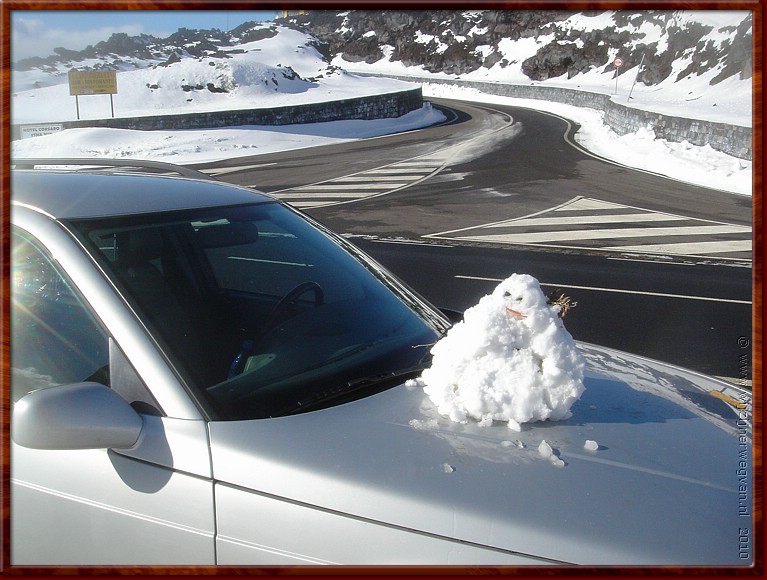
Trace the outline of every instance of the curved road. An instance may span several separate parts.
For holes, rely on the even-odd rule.
[[[578,126],[553,115],[519,107],[475,105],[441,100],[434,103],[446,109],[449,123],[408,133],[318,148],[268,155],[216,164],[210,171],[223,171],[220,179],[273,193],[309,212],[338,231],[351,234],[391,235],[412,238],[432,236],[496,243],[499,232],[466,230],[553,211],[595,209],[608,215],[630,215],[633,222],[641,221],[669,232],[670,240],[678,242],[681,234],[698,234],[698,244],[678,251],[685,254],[711,254],[718,258],[750,259],[751,198],[690,185],[601,159],[577,145],[573,136]],[[586,242],[557,242],[567,234],[549,240],[544,232],[537,235],[507,236],[501,243],[531,243],[550,247],[601,248],[607,233],[585,236]],[[539,219],[512,224],[515,232],[526,232],[543,222]],[[641,245],[623,238],[615,247],[631,249]],[[587,216],[604,224],[618,223],[616,218]],[[669,253],[663,243],[655,244],[656,253]],[[591,229],[587,224],[581,224],[572,229]],[[678,230],[678,225],[694,229]]]
[[[465,308],[493,287],[496,280],[516,270],[534,274],[544,284],[556,284],[580,302],[567,325],[576,338],[642,354],[740,382],[751,378],[750,350],[743,348],[743,337],[751,338],[750,268],[751,198],[689,185],[599,159],[574,143],[575,126],[559,117],[523,108],[442,101],[434,103],[446,107],[448,123],[407,133],[331,146],[227,161],[203,168],[220,179],[266,191],[297,205],[336,231],[355,238],[356,242],[431,300],[443,306]],[[645,240],[626,228],[654,228],[668,237]],[[648,242],[658,252],[630,250]]]
[[[378,198],[361,200],[351,205],[345,204],[315,208],[312,214],[342,232],[367,233],[370,223],[396,225],[396,235],[415,237],[526,216],[551,209],[579,197],[715,222],[722,222],[748,228],[751,224],[751,198],[701,188],[622,166],[595,157],[574,144],[572,136],[576,128],[564,119],[525,109],[495,106],[500,111],[513,117],[513,125],[473,138],[439,174],[417,185]]]
[[[333,145],[248,157],[242,157],[228,161],[200,164],[197,168],[216,175],[222,180],[272,193],[335,179],[430,154],[473,138],[508,126],[511,121],[507,115],[469,105],[461,107],[462,111],[450,109],[447,113],[448,119],[444,124],[409,132]]]

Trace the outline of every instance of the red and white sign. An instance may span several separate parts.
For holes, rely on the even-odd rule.
[[[616,68],[618,68],[622,67],[624,63],[623,59],[619,56],[618,56],[614,59],[613,64]]]

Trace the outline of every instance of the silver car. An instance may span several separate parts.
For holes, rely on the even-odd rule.
[[[587,363],[584,393],[565,421],[532,423],[516,433],[502,424],[455,423],[440,415],[421,389],[405,383],[430,363],[430,347],[451,327],[451,320],[350,244],[292,208],[264,194],[203,179],[157,173],[160,164],[138,172],[125,167],[105,168],[94,162],[90,168],[19,169],[12,173],[11,444],[11,565],[316,565],[320,564],[609,565],[750,565],[753,560],[750,392],[703,375],[609,349],[578,343]]]

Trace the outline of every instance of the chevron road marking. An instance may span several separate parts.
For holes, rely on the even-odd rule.
[[[666,214],[650,213],[646,214],[634,213],[632,214],[600,215],[586,216],[577,216],[542,218],[530,218],[514,222],[502,222],[498,224],[492,224],[488,226],[489,228],[522,226],[527,227],[533,226],[578,224],[617,223],[636,222],[679,221],[679,217]]]
[[[453,154],[453,147],[420,157],[318,183],[301,186],[271,193],[273,195],[299,208],[309,208],[342,203],[347,203],[393,192],[417,183],[439,172]]]
[[[283,199],[295,207],[304,208],[351,203],[356,201],[384,195],[407,188],[437,174],[454,160],[459,159],[471,147],[480,146],[501,132],[516,126],[510,116],[504,115],[508,119],[503,125],[489,130],[481,130],[457,144],[445,147],[437,151],[357,173],[321,182],[278,191],[271,191],[270,194]],[[342,197],[330,192],[345,191],[356,191],[357,195],[352,197]]]
[[[432,234],[423,237],[483,242],[601,250],[610,252],[697,256],[714,256],[731,260],[750,261],[752,246],[752,227],[736,225],[666,213],[578,196],[558,206],[522,217]]]
[[[524,244],[566,241],[592,240],[618,238],[641,238],[667,236],[707,235],[750,232],[750,228],[739,226],[682,226],[678,227],[656,228],[629,228],[586,230],[565,230],[529,233],[525,234],[507,234],[476,236],[456,236],[460,239],[483,241],[497,241],[514,244]]]

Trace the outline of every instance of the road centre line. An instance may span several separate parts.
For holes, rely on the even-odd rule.
[[[337,203],[333,200],[322,200],[320,201],[305,201],[289,202],[293,207],[299,209],[304,210],[321,207]]]
[[[422,178],[424,174],[414,174],[410,173],[404,174],[398,174],[394,173],[390,174],[374,174],[370,174],[346,177],[336,181],[337,183],[366,182],[396,181],[407,182]]]
[[[659,213],[634,213],[630,214],[625,214],[554,217],[526,218],[517,219],[490,225],[488,228],[522,227],[560,225],[610,223],[627,223],[646,222],[669,221],[684,221],[685,218]]]
[[[336,198],[341,199],[355,199],[361,196],[358,192],[355,192],[326,191],[328,192],[320,192],[310,195],[311,199],[307,199],[308,194],[306,192],[302,193],[285,193],[273,194],[276,198],[287,200],[294,199],[298,199],[309,202],[323,199],[328,200]]]
[[[276,165],[275,161],[270,163],[265,163],[246,165],[231,167],[219,167],[199,169],[200,172],[215,176],[235,172],[266,167]]]
[[[436,168],[441,166],[441,164],[422,164],[416,164],[403,167],[395,166],[389,166],[364,172],[366,174],[399,174],[397,173],[411,174],[416,170],[421,169],[430,172]]]
[[[382,166],[378,167],[378,169],[383,169],[397,167],[424,166],[440,166],[448,156],[440,151],[438,151],[431,154],[427,154],[398,161]]]
[[[693,300],[709,301],[739,304],[753,304],[749,301],[731,299],[673,294],[621,289],[607,288],[573,285],[546,283],[541,282],[541,286],[550,286],[563,289],[574,289],[613,293],[635,294],[640,295]],[[455,275],[454,278],[461,279],[496,282],[499,283],[504,279],[459,275]]]
[[[403,183],[408,183],[406,182],[377,181],[375,182],[348,184],[341,183],[317,185],[310,185],[297,187],[290,190],[297,193],[304,192],[308,193],[314,191],[330,191],[353,190],[357,191],[371,189],[390,189],[402,187]]]

